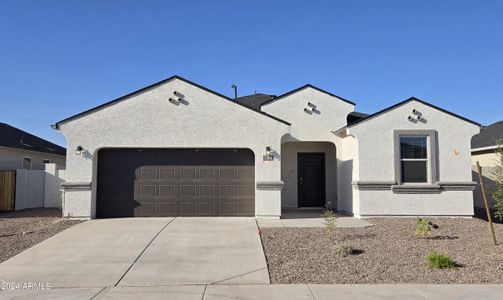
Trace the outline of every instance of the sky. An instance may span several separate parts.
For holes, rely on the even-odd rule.
[[[279,95],[308,83],[355,102],[357,111],[372,113],[414,96],[485,125],[503,119],[503,1],[386,1],[223,1],[148,1],[90,1],[48,0],[44,1],[2,0],[0,4],[0,122],[4,122],[64,146],[66,139],[50,126],[58,121],[176,74],[223,94],[233,96],[232,84],[237,84],[239,96],[256,92]]]

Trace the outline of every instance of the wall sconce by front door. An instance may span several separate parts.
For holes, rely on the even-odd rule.
[[[266,161],[272,161],[274,160],[274,156],[272,152],[272,150],[270,146],[267,146],[266,149],[266,153],[263,157],[263,160]]]
[[[77,146],[75,154],[79,156],[82,155],[83,150],[84,150],[82,146]]]

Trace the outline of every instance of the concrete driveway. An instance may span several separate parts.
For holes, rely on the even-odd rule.
[[[258,233],[255,219],[251,218],[131,218],[123,219],[92,220],[75,226],[49,239],[0,264],[0,280],[11,283],[49,283],[51,287],[92,288],[123,286],[145,286],[195,284],[269,284],[269,277],[265,259]]]

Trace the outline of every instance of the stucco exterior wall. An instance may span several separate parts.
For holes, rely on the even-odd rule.
[[[310,87],[307,87],[296,92],[261,106],[263,111],[287,121],[291,123],[290,134],[283,137],[282,142],[284,143],[282,157],[288,159],[282,168],[282,174],[285,184],[282,194],[282,206],[287,207],[297,207],[298,202],[297,189],[297,152],[326,152],[326,176],[327,184],[326,199],[339,208],[341,195],[338,195],[341,185],[337,183],[342,173],[341,169],[349,166],[339,163],[339,158],[342,154],[343,150],[341,138],[334,135],[333,131],[346,125],[347,114],[354,111],[354,105],[333,96]],[[312,107],[308,103],[314,104],[314,112]],[[321,142],[319,143],[303,143],[301,142]],[[294,145],[298,145],[300,149],[296,149]],[[310,113],[303,110],[309,109]]]
[[[331,201],[334,206],[336,205],[337,193],[337,166],[336,149],[334,143],[322,142],[287,142],[282,144],[281,149],[281,158],[282,162],[281,171],[281,177],[284,184],[281,197],[282,199],[282,207],[298,207],[298,187],[297,189],[298,174],[297,170],[298,166],[298,162],[297,157],[298,153],[307,152],[312,152],[325,153],[325,157],[326,201]]]
[[[359,214],[359,191],[353,187],[352,182],[358,181],[359,170],[358,157],[358,144],[356,139],[352,136],[347,136],[341,139],[339,148],[341,148],[337,161],[338,169],[337,186],[338,184],[338,198],[337,207],[338,211],[350,214]]]
[[[379,116],[353,126],[348,129],[348,133],[352,135],[358,140],[359,182],[388,182],[396,185],[395,174],[394,130],[436,130],[438,139],[437,152],[437,175],[436,182],[431,182],[430,186],[440,183],[457,183],[468,184],[472,182],[471,165],[471,153],[470,144],[472,136],[480,131],[479,127],[416,101],[410,101]],[[385,190],[360,190],[359,194],[360,208],[360,215],[473,215],[473,196],[471,190],[456,191],[452,190],[441,190],[437,193],[426,193],[400,194],[392,191],[391,187]],[[423,121],[410,122],[407,118],[414,108],[422,114]]]
[[[269,145],[276,154],[280,152],[281,137],[289,133],[289,126],[227,100],[179,79],[174,79],[122,101],[60,125],[60,131],[66,136],[68,143],[67,170],[66,177],[68,182],[83,183],[93,182],[91,191],[65,191],[64,207],[64,215],[78,217],[95,217],[97,154],[98,149],[110,147],[122,148],[135,147],[158,148],[250,148],[255,154],[255,182],[277,182],[281,180],[281,160],[277,154],[275,161],[263,161],[262,157],[265,153],[265,148]],[[256,190],[256,216],[280,216],[280,190],[272,191],[264,191]],[[184,95],[184,102],[177,105],[171,103],[167,100],[173,96],[174,90]],[[76,155],[74,149],[81,145],[85,150],[81,156]]]
[[[0,147],[0,170],[11,170],[22,169],[23,165],[23,157],[30,157],[32,162],[32,170],[45,170],[45,165],[43,162],[44,159],[49,159],[52,163],[56,163],[58,169],[65,169],[65,162],[66,158],[63,156],[46,153],[35,152],[18,149]]]
[[[319,91],[308,87],[283,98],[262,106],[262,110],[272,115],[291,123],[290,136],[290,141],[334,141],[334,136],[331,131],[338,129],[346,125],[346,119],[348,114],[354,111],[354,105],[348,103],[343,101],[338,98]],[[315,112],[307,113],[303,110],[306,108],[310,109],[308,101],[316,105]]]

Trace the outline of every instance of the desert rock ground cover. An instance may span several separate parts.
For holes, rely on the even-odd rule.
[[[503,224],[495,224],[495,228],[500,245],[494,247],[485,220],[475,219],[432,218],[430,220],[439,225],[439,229],[433,229],[431,236],[427,238],[417,238],[414,233],[417,219],[411,218],[395,218],[393,219],[371,219],[374,226],[365,228],[336,228],[333,235],[329,237],[325,228],[262,228],[262,240],[272,283],[485,283],[503,283]],[[458,268],[441,270],[428,268],[425,257],[432,250],[448,255],[458,264]],[[349,242],[356,250],[355,254],[344,257],[338,254],[338,245],[345,241]]]
[[[80,220],[67,220],[61,219],[61,210],[57,209],[50,209],[44,208],[42,209],[33,209],[4,213],[0,213],[0,262],[4,261],[13,256],[68,228],[81,222]]]

